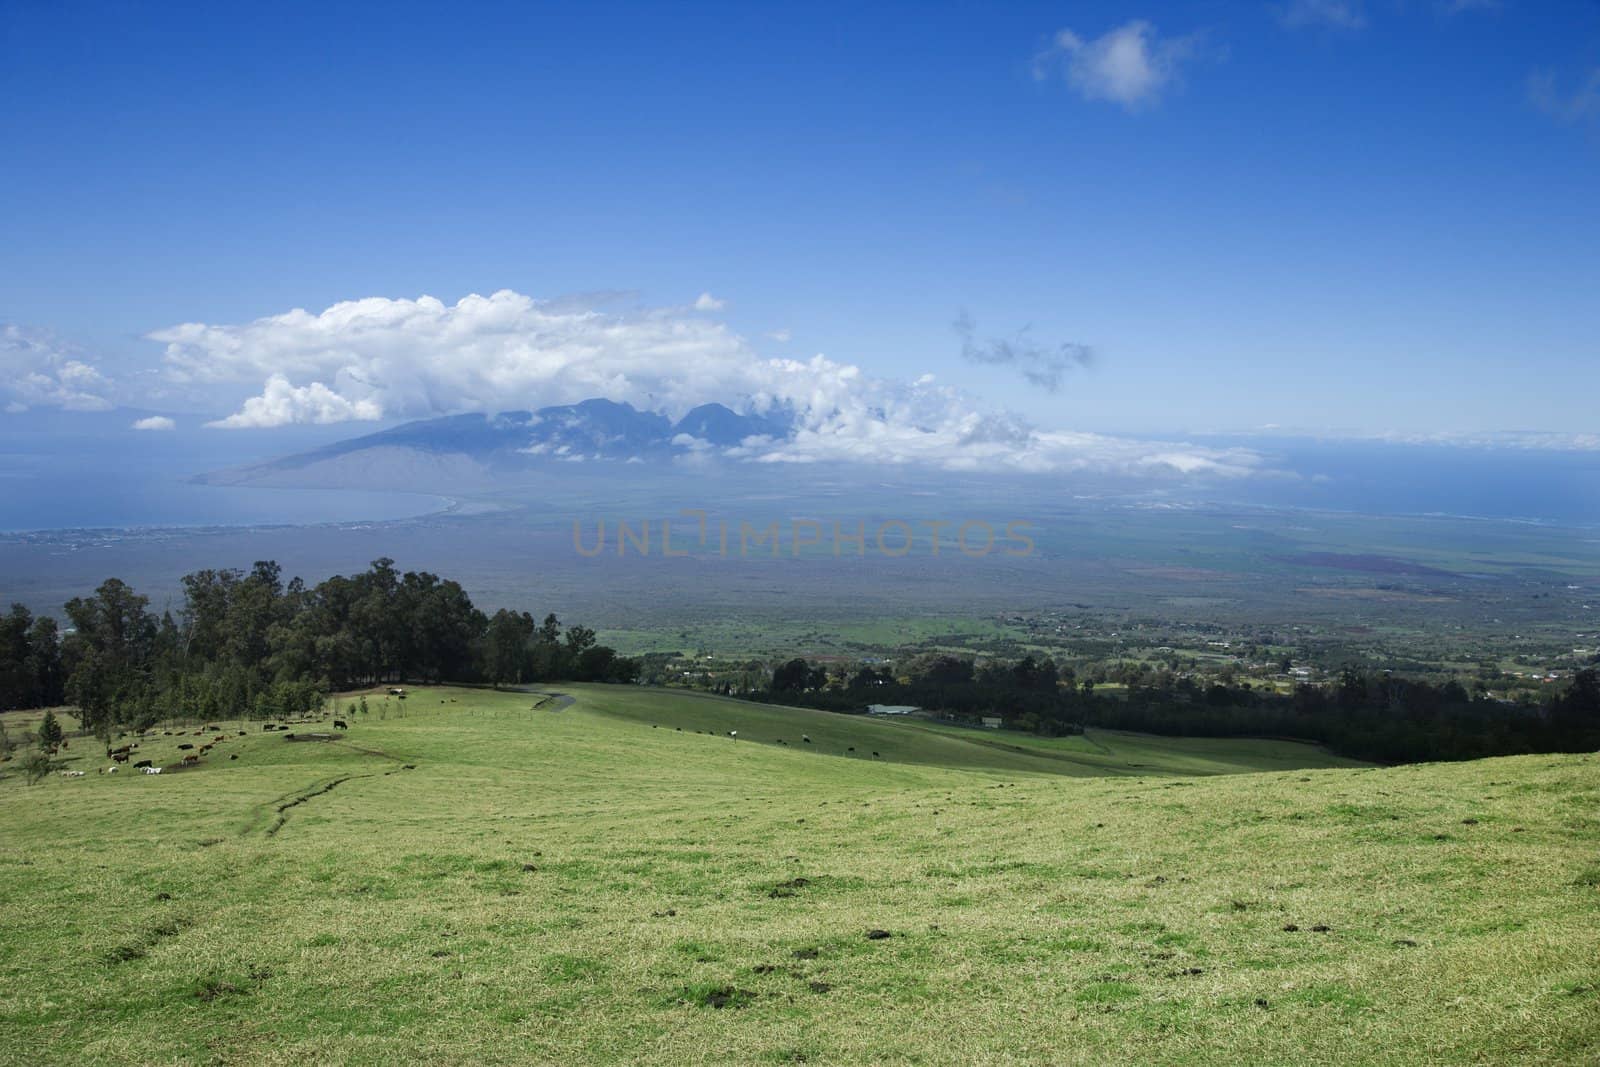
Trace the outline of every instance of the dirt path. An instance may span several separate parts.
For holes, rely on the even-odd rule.
[[[556,692],[539,690],[528,688],[520,688],[513,691],[529,694],[537,698],[533,706],[533,710],[556,712],[562,711],[574,703],[574,698],[567,694]]]

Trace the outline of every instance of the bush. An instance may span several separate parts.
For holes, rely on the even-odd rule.
[[[28,757],[22,764],[22,769],[30,786],[36,784],[51,773],[55,763],[45,752],[36,752]]]

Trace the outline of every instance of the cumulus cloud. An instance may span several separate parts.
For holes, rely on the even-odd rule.
[[[1164,92],[1179,80],[1182,66],[1197,55],[1199,37],[1161,38],[1151,22],[1135,19],[1089,41],[1068,28],[1057,31],[1050,46],[1034,58],[1034,77],[1042,81],[1060,74],[1084,99],[1112,101],[1131,111],[1155,104]]]
[[[0,397],[6,398],[5,409],[14,413],[33,407],[51,407],[83,411],[107,410],[114,405],[107,395],[113,384],[77,349],[46,332],[11,323],[0,324]]]
[[[175,421],[169,417],[163,416],[152,416],[135,420],[131,428],[137,431],[173,431],[176,427]]]
[[[413,300],[374,298],[334,305],[319,313],[297,310],[237,325],[183,324],[150,335],[166,344],[166,372],[179,382],[267,384],[218,426],[253,427],[540,407],[602,397],[678,417],[699,404],[716,401],[746,413],[772,416],[793,431],[782,436],[753,436],[719,452],[698,438],[677,442],[684,454],[766,463],[858,462],[923,464],[957,470],[1000,469],[1033,471],[1120,470],[1137,473],[1247,474],[1259,465],[1248,451],[1147,444],[1095,435],[1041,432],[1007,415],[984,412],[972,398],[925,375],[910,383],[873,377],[856,366],[819,355],[806,359],[764,358],[727,326],[681,308],[605,311],[570,301],[550,302],[503,290],[487,297],[471,295],[451,305],[427,296]]]
[[[270,382],[228,425],[263,425],[400,417],[564,403],[601,396],[646,407],[681,410],[730,391],[755,392],[764,381],[745,342],[722,324],[672,308],[615,313],[573,303],[540,301],[509,290],[486,296],[470,295],[450,305],[427,295],[414,300],[374,298],[338,303],[317,314],[299,309],[237,325],[181,324],[148,335],[165,344],[165,372],[176,382],[208,385]]]
[[[1568,123],[1590,122],[1600,120],[1600,67],[1595,67],[1569,89],[1563,89],[1560,81],[1554,73],[1546,71],[1535,72],[1528,80],[1528,99],[1536,108],[1560,121]]]
[[[335,392],[322,383],[314,381],[304,386],[293,386],[283,374],[269,376],[262,394],[248,399],[239,412],[205,425],[218,428],[268,428],[291,424],[329,424],[355,420],[377,420],[383,417],[383,404],[372,398],[350,399]]]
[[[1359,0],[1292,0],[1278,9],[1280,23],[1291,28],[1319,27],[1351,31],[1364,28],[1368,22]]]
[[[1064,377],[1073,370],[1090,366],[1094,359],[1093,349],[1081,344],[1066,342],[1052,346],[1042,344],[1029,337],[1027,326],[1010,339],[979,340],[976,335],[976,325],[964,312],[952,326],[962,340],[961,351],[963,359],[976,364],[1012,368],[1032,385],[1052,393],[1058,392]]]
[[[722,310],[726,305],[725,301],[717,298],[708,292],[702,292],[692,305],[696,311],[713,312]]]

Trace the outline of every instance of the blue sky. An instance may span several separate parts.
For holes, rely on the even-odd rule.
[[[232,410],[258,392],[279,353],[173,385],[155,332],[183,322],[225,327],[365,297],[458,299],[507,289],[535,298],[622,292],[604,306],[682,308],[709,292],[707,315],[759,357],[828,357],[889,380],[933,377],[1049,428],[1158,433],[1279,426],[1371,432],[1593,431],[1600,342],[1600,4],[1313,0],[1279,4],[823,5],[633,6],[79,5],[0,0],[0,126],[10,163],[1,169],[0,320],[94,367],[136,406]],[[982,336],[1089,345],[1096,359],[1048,392],[1007,365],[964,360],[952,324],[964,311]],[[386,418],[465,404],[430,380],[382,408]],[[289,386],[342,388],[311,359]]]

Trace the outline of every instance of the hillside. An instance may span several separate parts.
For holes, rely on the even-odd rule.
[[[26,786],[8,763],[0,794],[0,1045],[17,1061],[392,1062],[400,1056],[437,1063],[628,1062],[1577,1062],[1599,1054],[1600,763],[1594,756],[1522,757],[1453,765],[1287,770],[1285,749],[1259,749],[1271,772],[1171,778],[1186,742],[1116,735],[1085,738],[1146,776],[1068,777],[1005,763],[1079,751],[1058,741],[1021,753],[914,728],[631,689],[577,688],[570,703],[519,693],[418,689],[405,704],[375,696],[337,743],[290,742],[253,724],[219,744],[199,768],[175,775],[99,777],[88,740],[66,751],[89,776]],[[745,739],[803,724],[813,750],[692,732],[733,724]],[[815,751],[844,741],[899,746],[900,762]],[[189,739],[156,736],[141,753],[167,763]],[[1199,746],[1187,758],[1243,764],[1250,755]]]

